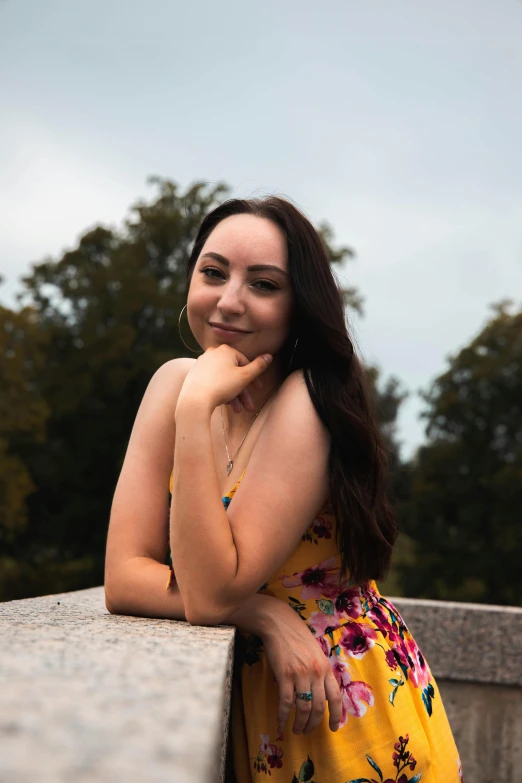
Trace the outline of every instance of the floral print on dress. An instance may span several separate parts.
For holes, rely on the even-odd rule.
[[[269,734],[260,734],[261,742],[258,753],[253,762],[254,773],[263,773],[271,776],[271,769],[282,768],[283,749],[274,742],[270,742],[270,738]],[[297,774],[294,770],[292,779],[292,783],[313,783],[312,779],[315,771],[314,764],[308,753],[307,758],[303,761]],[[277,737],[277,741],[282,740],[282,734]]]
[[[305,541],[319,545],[320,539],[330,539],[332,536],[332,530],[333,526],[327,515],[327,509],[325,508],[323,514],[318,514],[302,536],[302,541]]]
[[[283,730],[277,734],[275,741],[270,741],[270,735],[261,733],[260,736],[261,741],[256,758],[253,761],[253,768],[256,773],[260,772],[271,775],[271,770],[277,768],[282,768],[283,764],[283,750],[281,746],[277,745],[278,742],[282,742],[284,739]]]
[[[280,576],[281,585],[287,589],[300,588],[300,599],[293,595],[288,597],[289,603],[300,615],[316,638],[326,656],[362,660],[375,645],[381,649],[390,672],[388,700],[393,707],[398,690],[409,680],[415,688],[420,688],[423,703],[428,715],[432,716],[435,691],[429,666],[401,616],[392,603],[373,590],[369,582],[359,586],[350,586],[348,582],[341,582],[338,557],[331,557],[300,572]],[[314,598],[318,610],[306,616],[306,601]],[[337,638],[334,642],[334,633],[338,631]]]
[[[301,586],[301,597],[304,601],[310,598],[319,598],[322,596],[332,597],[337,594],[339,587],[339,569],[337,566],[337,557],[332,557],[324,561],[292,576],[283,576],[281,580],[285,588]]]
[[[317,738],[299,735],[268,734],[277,714],[279,695],[271,669],[264,657],[263,642],[259,636],[238,631],[234,651],[234,669],[239,675],[234,681],[227,783],[269,783],[348,783],[356,770],[363,776],[354,780],[364,783],[411,783],[421,780],[422,770],[429,766],[435,780],[447,783],[463,783],[461,764],[444,709],[431,710],[437,686],[421,652],[393,604],[382,596],[373,580],[356,587],[340,580],[340,555],[336,542],[336,522],[331,505],[327,504],[310,524],[294,553],[259,589],[292,607],[319,644],[331,667],[342,694],[342,720],[346,727],[335,733],[327,731]],[[430,713],[430,735],[410,727],[410,734],[395,740],[403,726],[418,725],[418,707]],[[245,471],[222,501],[227,510]],[[391,761],[378,750],[387,744],[396,751]],[[408,741],[421,755],[407,754]],[[353,732],[350,727],[350,718],[358,721]]]
[[[368,754],[366,754],[366,759],[368,763],[379,776],[379,782],[372,775],[372,778],[360,777],[346,782],[349,783],[418,783],[422,777],[422,771],[417,772],[414,776],[408,778],[408,770],[413,771],[417,767],[417,762],[410,751],[405,749],[409,741],[409,736],[407,733],[404,737],[400,736],[398,740],[394,745],[394,750],[392,754],[393,765],[396,769],[394,776],[384,779],[383,773],[375,760]]]
[[[338,683],[342,698],[342,713],[339,728],[343,727],[346,723],[349,715],[353,717],[360,718],[365,714],[368,706],[372,707],[374,704],[374,696],[373,691],[370,685],[362,681],[352,681],[346,662],[342,657],[334,655],[328,658],[334,675]]]
[[[257,756],[254,760],[253,765],[255,772],[260,772],[271,775],[271,769],[280,768],[284,765],[282,761],[283,753],[282,747],[270,742],[269,734],[261,734],[261,742]]]
[[[312,779],[315,770],[313,762],[307,754],[307,759],[303,762],[300,768],[298,775],[294,772],[292,780],[292,783],[300,783],[303,781],[306,783],[313,783]]]

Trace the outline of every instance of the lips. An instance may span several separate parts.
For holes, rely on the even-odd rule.
[[[217,323],[213,322],[209,322],[210,325],[216,328],[232,333],[246,334],[250,333],[248,331],[230,327]]]

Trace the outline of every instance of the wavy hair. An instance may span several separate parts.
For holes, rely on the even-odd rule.
[[[328,469],[330,497],[336,519],[337,541],[344,578],[353,584],[383,579],[388,572],[392,551],[398,532],[396,516],[387,494],[388,476],[388,459],[376,412],[375,390],[356,355],[346,325],[343,295],[333,275],[325,245],[320,235],[308,219],[291,202],[279,197],[272,196],[264,198],[227,200],[207,214],[200,226],[188,261],[186,279],[188,290],[196,262],[208,237],[219,222],[232,215],[247,214],[269,219],[281,229],[286,239],[290,280],[293,289],[295,306],[290,333],[279,354],[283,367],[287,366],[297,336],[299,340],[292,364],[293,370],[301,367],[314,408],[331,435]]]

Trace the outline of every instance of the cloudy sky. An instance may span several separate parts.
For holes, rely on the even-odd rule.
[[[364,317],[352,319],[355,341],[364,360],[379,365],[385,378],[394,374],[411,393],[400,414],[399,431],[405,458],[425,439],[417,391],[446,369],[448,356],[467,343],[489,318],[491,303],[510,296],[520,305],[522,286],[522,46],[522,0],[370,0],[328,0],[267,0],[256,4],[238,0],[178,2],[174,0],[0,0],[0,272],[4,277],[0,301],[10,306],[31,263],[71,248],[83,232],[97,222],[119,226],[132,202],[155,193],[145,182],[151,173],[174,179],[184,188],[194,180],[229,182],[235,195],[283,194],[293,199],[313,221],[329,220],[338,241],[353,246],[357,258],[345,265],[341,279],[357,287],[365,298]]]

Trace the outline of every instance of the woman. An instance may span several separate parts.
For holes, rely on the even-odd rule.
[[[118,613],[186,619],[193,624],[233,624],[239,628],[230,727],[228,777],[242,783],[268,778],[275,783],[314,780],[318,783],[377,781],[452,783],[462,780],[459,757],[437,686],[427,663],[394,605],[379,594],[376,582],[386,574],[397,533],[395,517],[386,496],[386,455],[372,408],[370,391],[346,330],[342,294],[335,282],[321,238],[308,220],[288,200],[274,198],[227,201],[207,215],[198,233],[187,267],[187,315],[191,331],[204,352],[196,359],[176,359],[163,365],[151,380],[137,415],[114,498],[107,545],[105,590],[108,610]],[[293,709],[293,732],[285,726]],[[172,563],[164,565],[169,543]]]

